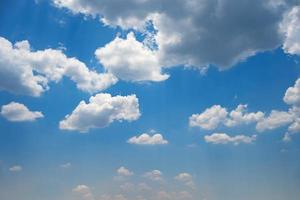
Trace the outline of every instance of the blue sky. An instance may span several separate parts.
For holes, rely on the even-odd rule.
[[[0,5],[0,80],[0,103],[1,109],[0,130],[0,200],[51,200],[55,199],[66,200],[169,200],[251,200],[295,200],[299,198],[300,172],[299,148],[300,94],[299,63],[300,47],[300,9],[298,1],[270,1],[267,6],[258,1],[225,2],[219,6],[207,1],[170,2],[129,0],[125,3],[121,1],[92,1],[78,0],[60,1],[1,0]],[[212,17],[203,18],[217,6],[216,16],[225,16],[221,19]],[[252,3],[254,16],[244,9]],[[247,105],[244,110],[238,110],[237,105]],[[45,81],[45,85],[37,81],[37,76]],[[230,111],[236,111],[238,118]],[[176,10],[176,4],[179,9],[181,16]],[[101,79],[102,74],[108,79]]]

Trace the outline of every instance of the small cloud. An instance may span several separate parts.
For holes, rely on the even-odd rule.
[[[41,112],[37,111],[31,111],[23,104],[15,102],[11,102],[11,103],[2,106],[1,111],[1,115],[9,121],[16,122],[30,121],[34,121],[39,118],[43,118],[44,116]]]
[[[153,170],[149,172],[146,172],[144,175],[144,177],[149,179],[153,181],[161,181],[163,180],[162,175],[163,175],[161,171],[157,170]]]
[[[204,136],[204,138],[207,143],[220,144],[226,144],[231,143],[235,145],[238,145],[242,143],[249,144],[256,140],[256,135],[250,136],[241,135],[233,136],[232,137],[224,133],[215,133],[211,135],[208,135]]]
[[[123,176],[132,176],[134,173],[128,169],[122,166],[123,167],[120,167],[117,171],[118,175]]]
[[[9,171],[14,172],[19,172],[23,170],[22,166],[16,165],[15,165],[11,167],[10,166]]]
[[[69,163],[61,164],[60,167],[66,169],[67,169],[71,167],[72,165],[72,164],[68,162]]]
[[[152,136],[146,133],[144,133],[139,136],[135,136],[131,138],[126,142],[130,144],[143,145],[163,145],[168,144],[168,141],[164,139],[162,135],[158,133]]]
[[[81,196],[82,199],[87,200],[94,200],[94,197],[92,193],[90,188],[86,185],[82,185],[84,184],[80,185],[77,185],[74,189],[73,187],[72,192],[80,196]]]
[[[185,173],[181,173],[174,177],[174,179],[181,182],[190,187],[194,188],[195,185],[194,184],[192,175],[189,174],[189,173],[183,172]]]

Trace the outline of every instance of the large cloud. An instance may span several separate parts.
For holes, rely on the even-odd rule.
[[[117,82],[117,78],[111,74],[105,73],[100,74],[91,70],[83,63],[75,58],[69,58],[60,50],[48,49],[36,51],[31,51],[29,42],[25,40],[14,44],[2,37],[0,37],[0,90],[5,90],[17,94],[22,94],[34,96],[40,96],[43,92],[49,88],[48,83],[49,81],[57,82],[61,80],[63,76],[66,76],[76,83],[78,89],[91,93],[97,92],[103,90]]]
[[[112,96],[109,94],[103,93],[90,97],[88,104],[87,102],[81,101],[71,114],[66,116],[64,120],[60,121],[59,125],[60,129],[69,130],[76,130],[82,132],[86,132],[92,128],[102,128],[106,126],[115,121],[121,121],[125,120],[128,121],[132,121],[137,120],[140,116],[139,105],[137,97],[135,95],[123,96]]]
[[[31,111],[23,104],[15,102],[11,102],[11,103],[2,106],[1,111],[1,115],[7,119],[7,120],[15,122],[30,121],[34,121],[39,118],[43,118],[44,117],[42,113],[38,111]]]
[[[122,39],[118,37],[106,46],[100,49],[107,53],[98,55],[104,67],[111,69],[123,79],[125,70],[130,76],[130,80],[134,80],[132,74],[136,72],[137,68],[141,61],[145,61],[145,65],[139,67],[148,69],[160,64],[160,67],[182,65],[196,67],[202,71],[206,70],[209,65],[216,65],[221,69],[225,69],[246,58],[260,52],[276,48],[285,43],[284,48],[291,53],[295,52],[294,47],[290,48],[290,41],[295,41],[297,30],[298,17],[296,18],[298,11],[294,10],[290,15],[294,19],[292,23],[285,26],[295,28],[291,37],[279,28],[284,14],[291,11],[293,6],[297,5],[297,1],[290,0],[280,1],[268,0],[264,1],[258,0],[243,0],[237,1],[225,0],[221,1],[217,0],[167,0],[163,1],[159,0],[130,0],[126,1],[118,0],[104,0],[100,1],[94,0],[52,0],[57,7],[70,9],[74,14],[79,13],[99,18],[104,24],[115,27],[118,26],[125,30],[133,29],[144,34],[149,32],[151,29],[147,28],[147,24],[152,23],[154,29],[158,31],[152,35],[152,40],[158,48],[154,50],[155,57],[139,46],[145,43],[143,40],[139,45],[133,44],[137,49],[124,48],[124,44],[129,44],[135,42],[133,36]],[[122,69],[116,67],[109,62],[104,62],[106,59],[113,58],[121,52],[127,55],[131,55],[136,51],[140,51],[140,57],[127,57],[123,56],[119,58],[118,63],[124,63]],[[137,75],[137,80],[141,80],[141,75]],[[153,80],[153,76],[148,76],[149,80]],[[109,51],[112,49],[120,49],[117,51]],[[161,71],[155,67],[155,72]],[[127,74],[124,79],[129,79]],[[139,72],[145,70],[139,68]],[[129,53],[124,53],[125,49]]]

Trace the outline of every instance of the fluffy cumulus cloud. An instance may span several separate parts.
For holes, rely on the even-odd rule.
[[[261,120],[264,116],[264,113],[260,111],[256,112],[247,112],[247,105],[245,105],[239,104],[236,109],[231,111],[229,114],[229,116],[225,123],[226,126],[231,127],[236,126],[242,124],[247,124],[254,123]]]
[[[91,187],[89,187],[86,185],[77,185],[76,187],[72,189],[73,193],[74,193],[80,197],[81,199],[86,200],[93,200],[95,199],[90,188]]]
[[[168,144],[168,141],[164,139],[162,135],[158,133],[157,133],[153,135],[152,136],[146,133],[144,133],[139,136],[135,136],[127,140],[129,141],[126,141],[130,144],[143,145],[161,145]]]
[[[295,6],[289,11],[285,14],[283,21],[280,26],[281,31],[284,33],[285,39],[284,43],[283,44],[283,48],[286,53],[300,55],[300,25],[299,27],[300,21],[300,6]]]
[[[193,114],[189,119],[189,125],[192,127],[200,127],[207,130],[211,130],[217,128],[219,124],[226,120],[227,118],[228,113],[227,110],[219,105],[215,105],[210,108],[208,108],[203,112],[199,114]]]
[[[283,99],[287,104],[292,105],[300,105],[300,79],[297,79],[294,85],[295,86],[290,87],[287,89]]]
[[[168,75],[161,73],[161,68],[157,58],[156,52],[154,52],[149,49],[141,43],[137,41],[133,33],[128,33],[126,40],[118,37],[111,42],[105,46],[97,49],[95,53],[97,57],[107,71],[115,75],[120,79],[130,81],[162,81],[168,78]]]
[[[238,145],[242,143],[249,144],[253,143],[256,139],[256,135],[251,136],[239,135],[234,136],[230,136],[225,133],[213,133],[212,135],[208,135],[204,136],[204,138],[207,143],[220,144],[231,144]]]
[[[23,170],[22,166],[16,165],[15,165],[11,167],[10,166],[9,171],[14,172],[19,172]]]
[[[189,119],[189,125],[192,127],[201,127],[202,129],[211,130],[216,129],[219,125],[224,125],[228,127],[232,127],[237,126],[243,124],[248,124],[256,122],[260,120],[264,117],[264,113],[260,111],[258,112],[248,112],[247,109],[247,105],[240,104],[235,109],[230,112],[228,112],[226,108],[224,108],[219,105],[215,105],[209,108],[208,108],[201,113],[199,114],[193,114]]]
[[[189,174],[189,173],[183,172],[185,173],[181,173],[174,177],[175,180],[182,182],[186,185],[190,187],[194,187],[194,183],[192,175]]]
[[[122,166],[123,167],[121,167],[118,169],[117,170],[118,175],[123,176],[132,176],[134,173],[128,169]]]
[[[290,124],[292,121],[293,123],[293,116],[291,113],[284,111],[282,111],[272,110],[269,116],[266,117],[257,123],[256,128],[259,132],[262,132],[267,130],[271,130]]]
[[[72,131],[86,132],[93,128],[102,128],[107,126],[115,121],[132,121],[137,120],[140,116],[139,106],[138,99],[135,95],[123,96],[111,96],[110,94],[102,93],[97,94],[97,95],[90,97],[89,102],[81,101],[78,106],[74,109],[72,113],[66,116],[64,120],[60,121],[59,125],[60,129]]]
[[[109,73],[98,73],[89,69],[84,63],[74,58],[68,58],[61,50],[49,49],[34,51],[32,51],[28,41],[21,41],[14,44],[2,37],[0,37],[0,90],[8,91],[15,94],[19,94],[35,96],[40,96],[45,91],[49,89],[48,82],[58,82],[65,76],[66,76],[76,83],[77,88],[83,91],[91,93],[97,92],[103,90],[117,82],[117,78]]]
[[[39,118],[43,118],[44,117],[42,113],[38,111],[31,111],[23,104],[15,102],[11,102],[11,103],[2,106],[1,111],[1,115],[8,120],[14,122],[30,121],[34,121]]]
[[[225,1],[211,0],[163,0],[129,0],[125,3],[121,0],[105,0],[101,1],[93,0],[52,0],[58,8],[66,8],[75,14],[80,13],[87,16],[97,17],[106,25],[113,27],[119,27],[124,30],[133,30],[146,35],[151,30],[146,25],[151,23],[155,32],[151,35],[151,40],[157,48],[151,49],[146,49],[148,37],[143,41],[137,41],[132,34],[122,39],[118,37],[100,50],[97,54],[104,66],[122,79],[134,81],[147,80],[157,81],[166,79],[167,75],[162,75],[160,68],[182,65],[195,67],[204,72],[211,64],[221,69],[225,69],[259,52],[276,48],[283,44],[285,50],[291,53],[297,53],[297,46],[299,27],[297,26],[299,19],[299,8],[296,1],[292,0],[275,1],[271,0],[262,1],[258,0]],[[144,73],[151,69],[153,71],[147,75]],[[288,30],[284,27],[290,28],[287,32],[281,30]]]

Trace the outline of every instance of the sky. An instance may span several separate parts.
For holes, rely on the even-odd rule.
[[[298,200],[300,180],[300,64],[300,2],[296,0],[243,0],[239,1],[219,0],[63,0],[0,0],[0,200],[7,200],[254,200]]]

